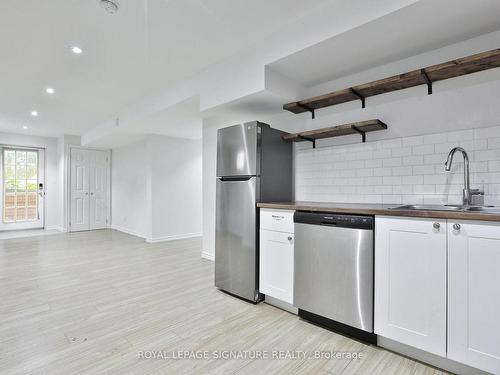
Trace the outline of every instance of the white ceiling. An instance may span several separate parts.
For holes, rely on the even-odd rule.
[[[146,96],[164,89],[168,84],[193,75],[208,65],[223,59],[258,42],[284,25],[292,22],[328,0],[303,1],[299,0],[120,0],[121,8],[116,15],[107,14],[98,6],[98,0],[0,0],[0,131],[22,132],[23,125],[29,126],[28,133],[38,135],[81,134],[119,113],[122,109]],[[72,54],[69,48],[74,45],[82,46],[84,53],[79,56]],[[44,91],[47,86],[55,87],[56,94],[50,97]],[[30,112],[36,109],[39,113],[39,118],[32,118]]]
[[[500,29],[500,0],[423,0],[349,31],[283,58],[269,65],[270,69],[282,73],[307,87],[353,74],[381,65],[409,57]]]

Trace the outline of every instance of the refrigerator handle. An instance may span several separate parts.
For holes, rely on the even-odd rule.
[[[247,181],[256,176],[232,176],[230,177],[218,177],[216,178],[223,182],[232,181],[236,181],[234,182],[241,181]]]

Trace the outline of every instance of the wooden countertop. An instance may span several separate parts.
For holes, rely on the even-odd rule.
[[[348,203],[300,202],[270,202],[266,203],[257,203],[257,207],[261,208],[282,209],[305,211],[322,212],[343,213],[348,214],[371,215],[397,216],[410,217],[433,218],[446,219],[469,220],[495,221],[500,222],[500,214],[496,213],[453,211],[417,210],[393,209],[403,204],[370,204]]]

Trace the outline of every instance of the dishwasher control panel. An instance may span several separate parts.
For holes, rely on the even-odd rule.
[[[340,227],[362,229],[366,229],[370,230],[373,229],[374,223],[374,218],[370,216],[351,215],[331,213],[297,211],[294,215],[294,222],[299,223]]]

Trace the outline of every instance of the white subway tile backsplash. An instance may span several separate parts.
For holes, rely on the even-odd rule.
[[[399,167],[393,167],[392,170],[392,175],[395,176],[400,176],[411,175],[412,173],[412,167],[410,166],[403,166]]]
[[[383,165],[383,159],[368,159],[370,160],[365,160],[365,167],[368,168],[373,168],[382,167]]]
[[[500,137],[500,126],[495,126],[497,127],[480,128],[474,129],[474,138],[477,139],[487,139],[496,137]]]
[[[362,177],[368,177],[373,176],[373,169],[371,168],[364,168],[362,169],[358,169],[356,175]]]
[[[411,156],[403,157],[402,162],[403,160],[403,165],[410,165],[408,166],[415,165],[420,165],[424,164],[424,156],[422,155],[413,155],[415,156]]]
[[[383,177],[383,184],[386,185],[401,185],[402,177],[400,176],[386,176],[388,177]]]
[[[476,151],[474,154],[474,160],[477,161],[485,161],[496,160],[500,160],[500,149],[490,149],[492,150]]]
[[[447,196],[445,195],[441,195],[435,194],[437,195],[424,195],[424,204],[446,204],[448,200]]]
[[[387,167],[388,168],[374,168],[374,176],[390,176],[392,173],[392,169]]]
[[[429,154],[424,156],[424,160],[423,164],[439,164],[444,165],[445,162],[447,157],[447,154],[443,154],[437,153],[439,154]]]
[[[424,184],[446,184],[447,180],[447,176],[443,174],[439,175],[425,175],[424,178]]]
[[[447,138],[448,142],[457,142],[465,140],[473,139],[474,137],[474,130],[460,130],[462,131],[449,132]]]
[[[388,158],[383,160],[383,166],[386,167],[393,167],[400,166],[402,165],[402,161],[401,158]]]
[[[488,161],[488,166],[487,168],[489,172],[499,172],[500,170],[500,161],[496,160],[497,161]]]
[[[295,159],[296,199],[306,201],[325,201],[409,204],[436,203],[461,203],[463,184],[463,160],[460,154],[456,155],[451,172],[445,172],[444,165],[447,154],[454,147],[459,146],[466,149],[470,158],[471,179],[472,187],[485,189],[485,203],[500,205],[500,126],[470,130],[461,130],[452,132],[400,138],[359,144],[330,146],[314,149],[297,146]]]
[[[383,184],[383,177],[368,177],[364,179],[364,184],[367,185],[379,185]]]
[[[402,184],[405,185],[419,185],[423,184],[424,178],[424,176],[420,175],[415,175],[411,176],[403,176],[402,179]]]
[[[401,195],[383,195],[382,198],[382,203],[387,204],[401,204],[403,203]]]
[[[415,155],[423,155],[430,154],[434,153],[434,144],[432,144],[428,145],[414,146],[413,149],[412,153]]]
[[[491,138],[487,140],[489,150],[490,149],[500,149],[500,138]]]
[[[385,149],[383,150],[377,150],[373,152],[373,157],[374,159],[389,158],[391,155],[391,150],[389,149]]]
[[[415,185],[414,188],[414,193],[417,194],[435,194],[436,190],[436,189],[435,185]]]
[[[416,175],[422,175],[435,173],[434,172],[435,169],[433,165],[422,165],[418,166],[413,166],[413,174]]]
[[[407,156],[412,154],[412,148],[410,147],[405,147],[403,148],[398,148],[392,149],[392,156],[395,157]]]

